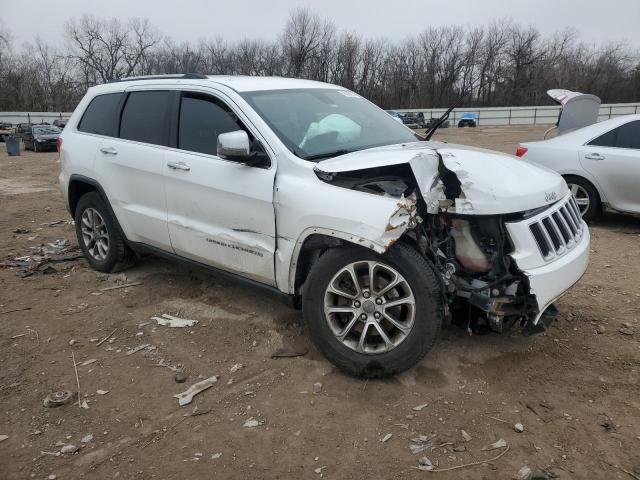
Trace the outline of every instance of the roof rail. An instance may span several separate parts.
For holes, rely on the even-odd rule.
[[[141,76],[118,78],[110,79],[105,83],[114,83],[126,81],[150,80],[159,79],[207,79],[208,77],[202,74],[187,73],[185,74],[177,74],[155,75]]]

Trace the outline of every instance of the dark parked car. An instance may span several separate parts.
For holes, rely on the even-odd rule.
[[[440,119],[441,118],[429,118],[425,123],[425,128],[429,129],[433,127],[437,124]],[[440,126],[439,128],[448,128],[450,125],[449,121],[445,120]]]
[[[37,126],[32,126],[25,131],[22,135],[25,150],[31,149],[35,152],[49,150],[56,150],[56,146],[57,140],[62,130],[54,126],[44,125],[39,125]]]
[[[424,119],[421,120],[417,114],[409,113],[402,113],[400,117],[403,123],[408,127],[414,129],[423,128],[423,123]]]

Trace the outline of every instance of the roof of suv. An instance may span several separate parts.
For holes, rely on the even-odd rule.
[[[119,85],[113,90],[120,90],[124,87],[134,84],[138,84],[142,82],[156,84],[165,83],[169,80],[176,83],[183,84],[201,84],[210,82],[214,83],[224,85],[238,92],[291,89],[310,88],[331,88],[336,89],[343,88],[336,85],[316,81],[292,78],[260,76],[209,75],[200,77],[196,75],[185,75],[183,79],[181,75],[158,75],[156,76],[123,78],[107,85]]]

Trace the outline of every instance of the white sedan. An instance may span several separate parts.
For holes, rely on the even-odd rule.
[[[545,166],[559,173],[563,176],[574,195],[583,217],[587,222],[606,207],[620,212],[640,213],[640,115],[626,115],[590,125],[546,140],[523,143],[517,148],[516,155],[527,161]]]

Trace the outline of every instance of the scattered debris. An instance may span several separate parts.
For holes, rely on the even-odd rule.
[[[221,458],[222,454],[221,452],[217,452],[217,453],[211,455],[211,459],[215,460]]]
[[[413,407],[414,412],[415,411],[420,411],[428,406],[428,404],[426,403]]]
[[[314,473],[320,475],[322,474],[322,470],[326,468],[326,466],[322,466],[314,469]]]
[[[175,382],[179,383],[183,383],[187,380],[188,376],[186,373],[182,372],[177,372],[174,377]]]
[[[87,400],[85,400],[80,404],[80,408],[84,409],[88,409],[90,408],[88,404]]]
[[[243,426],[247,428],[252,428],[256,427],[260,425],[260,422],[252,417],[251,417],[245,421]]]
[[[515,431],[519,433],[525,432],[524,431],[524,427],[522,423],[516,423],[514,426]]]
[[[596,328],[596,333],[601,334],[607,333],[606,332],[606,327],[603,325],[598,325]]]
[[[97,343],[96,342],[96,346],[100,346],[101,345],[111,337],[117,330],[117,328],[115,328],[112,332]]]
[[[271,354],[271,358],[290,358],[302,356],[306,355],[309,349],[305,348],[287,347],[283,347],[276,350]]]
[[[33,308],[31,307],[22,307],[20,308],[13,309],[2,311],[0,311],[0,315],[1,315],[18,312],[23,311],[31,310]]]
[[[609,416],[605,414],[601,414],[599,418],[599,425],[607,432],[615,432],[616,428],[614,423]]]
[[[109,390],[105,390],[99,389],[95,392],[99,395],[105,395],[109,393]]]
[[[190,387],[184,392],[174,395],[173,394],[174,398],[178,398],[180,407],[189,404],[192,400],[194,396],[209,388],[218,381],[218,376],[215,375],[211,377],[200,382],[194,384]]]
[[[72,444],[63,445],[59,452],[62,454],[69,454],[67,453],[73,454],[79,450],[79,447],[76,446]]]
[[[71,391],[65,390],[53,392],[46,396],[43,403],[45,407],[53,408],[61,406],[71,402],[75,396]]]
[[[457,445],[453,447],[453,451],[456,452],[463,452],[467,450],[465,445]]]
[[[526,465],[524,465],[518,472],[518,480],[528,480],[531,478],[532,470]]]
[[[98,291],[102,292],[119,289],[136,286],[141,285],[144,283],[140,281],[136,282],[133,282],[107,287],[102,288]]]
[[[431,471],[435,468],[429,458],[425,456],[420,458],[418,464],[418,470],[425,471]]]
[[[630,324],[626,323],[623,323],[621,327],[618,328],[618,331],[624,335],[630,336],[634,334],[634,332]]]
[[[72,351],[72,355],[73,363],[75,374],[77,384],[78,402],[80,407],[82,407],[81,403],[80,402],[81,392],[79,378],[75,357],[73,350]]]
[[[505,420],[495,417],[489,415],[485,415],[486,417],[496,421],[498,421],[502,423],[510,423]]]
[[[313,393],[316,394],[320,393],[322,390],[322,383],[318,382],[315,382],[313,386]]]
[[[384,443],[391,439],[393,435],[392,433],[387,433],[381,440],[382,443]]]
[[[243,368],[243,364],[239,363],[237,363],[232,366],[229,371],[230,374],[234,374],[235,373],[242,368]]]
[[[89,443],[93,440],[93,436],[92,434],[88,434],[81,439],[81,443],[85,444]]]
[[[435,433],[431,435],[421,435],[418,437],[410,439],[412,443],[408,446],[414,455],[433,448],[432,442],[435,437]]]
[[[0,435],[0,442],[2,442],[8,439],[9,437],[6,435]]]
[[[14,230],[13,229],[13,233],[18,234],[27,234],[32,232],[28,229],[24,228],[18,228]]]
[[[470,436],[465,430],[460,430],[461,434],[462,437],[465,442],[468,442],[472,440],[471,434]]]
[[[81,367],[89,365],[97,361],[97,359],[93,358],[94,359],[89,359],[85,361],[80,364]]]
[[[500,438],[500,439],[493,443],[489,445],[484,446],[481,450],[484,451],[489,451],[500,448],[506,447],[507,445],[506,441],[502,438]]]
[[[149,347],[150,345],[149,343],[145,343],[132,348],[128,350],[127,349],[126,355],[128,356],[136,353],[145,348]]]
[[[548,423],[552,421],[552,418],[548,415],[542,412],[538,411],[535,406],[531,403],[526,403],[526,407],[545,423]],[[546,406],[542,405],[540,405],[549,410],[553,408],[553,407],[549,408],[547,403]]]
[[[83,257],[78,247],[71,247],[69,241],[65,239],[60,239],[46,245],[31,247],[31,254],[14,258],[12,261],[1,262],[0,267],[18,267],[16,275],[21,278],[26,278],[38,273],[45,274],[55,273],[58,271],[48,264],[72,261]],[[35,236],[31,238],[35,239]]]
[[[197,320],[184,319],[167,314],[163,314],[159,317],[152,317],[152,319],[157,321],[158,325],[167,326],[167,327],[176,328],[191,327],[195,326],[198,322]]]

